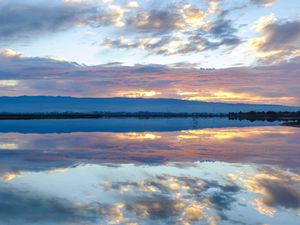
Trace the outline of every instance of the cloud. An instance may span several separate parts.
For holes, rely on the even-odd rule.
[[[23,176],[22,175],[20,172],[6,172],[2,174],[1,173],[1,178],[6,181],[10,181]],[[6,147],[10,147],[8,146],[4,146],[5,148],[10,149],[8,148]]]
[[[233,35],[237,30],[237,29],[233,27],[232,22],[231,20],[220,19],[215,21],[210,25],[209,30],[209,31],[213,36],[218,37],[229,37]]]
[[[4,49],[0,54],[0,56],[8,58],[13,57],[19,57],[23,55],[23,54],[22,52],[18,52],[11,49]]]
[[[42,223],[47,220],[50,223],[61,223],[68,222],[72,223],[85,222],[89,221],[90,222],[94,221],[95,219],[96,210],[91,207],[93,206],[84,206],[76,205],[68,201],[68,200],[45,196],[35,193],[34,194],[29,192],[5,186],[1,183],[0,196],[0,219],[2,223],[9,224],[18,224],[20,223],[25,224]]]
[[[179,11],[181,14],[183,18],[182,26],[189,26],[193,28],[198,28],[204,25],[204,19],[207,15],[206,12],[198,8],[192,7],[193,6],[186,4],[188,5],[183,5],[179,6]]]
[[[132,8],[138,8],[139,7],[139,3],[135,1],[131,1],[127,3],[127,7]]]
[[[199,47],[195,47],[196,43],[192,43],[193,47],[189,47],[188,44],[197,29],[202,29],[207,25],[205,19],[208,13],[204,10],[188,4],[180,4],[170,3],[168,8],[154,9],[139,9],[139,4],[135,1],[131,1],[124,7],[117,5],[110,4],[106,6],[90,1],[61,1],[55,0],[46,6],[42,4],[34,4],[30,2],[0,2],[0,8],[2,12],[0,19],[0,41],[4,43],[10,43],[16,41],[29,41],[41,35],[49,33],[65,31],[71,29],[82,26],[90,26],[94,28],[105,26],[114,26],[120,28],[119,32],[129,37],[130,43],[122,43],[117,38],[112,41],[111,47],[132,49],[137,48],[144,49],[151,53],[160,54],[187,54],[201,51]],[[219,41],[218,45],[230,45],[239,44],[236,37],[234,42],[231,37],[227,37],[226,41]],[[216,33],[221,28],[222,24],[219,24],[219,28],[215,26],[210,30]],[[220,2],[215,1],[215,5],[213,10],[217,10],[215,7]],[[175,36],[182,33],[182,39]],[[132,35],[139,35],[139,37],[132,38]],[[168,51],[170,44],[173,50]],[[101,46],[105,46],[105,41]],[[162,45],[160,50],[158,45]],[[187,34],[191,31],[191,35]],[[126,26],[126,29],[121,28]],[[194,49],[189,51],[188,49]]]
[[[17,86],[18,85],[18,81],[16,80],[0,80],[0,87],[7,86],[8,87],[13,86]]]
[[[288,60],[289,60],[300,55],[300,49],[299,45],[300,35],[300,20],[296,20],[278,21],[272,14],[267,16],[260,18],[256,25],[256,29],[261,35],[260,37],[249,40],[250,47],[255,51],[258,52],[258,56],[262,63],[273,64]]]
[[[135,15],[132,17],[127,18],[126,24],[127,28],[136,30],[138,32],[142,32],[159,34],[168,33],[171,31],[176,30],[179,26],[179,15],[175,13],[167,11],[151,10],[149,11],[140,11]]]
[[[71,62],[63,60],[59,58],[53,57],[26,57],[23,53],[19,52],[9,49],[4,49],[0,54],[0,77],[2,86],[6,85],[7,86],[15,86],[18,82],[11,78],[16,77],[23,74],[21,79],[26,79],[36,75],[34,71],[38,71],[42,72],[42,70],[49,75],[51,70],[60,70],[64,68],[73,68],[81,66],[75,62]],[[39,76],[35,78],[43,78]],[[3,79],[7,78],[8,80]]]
[[[273,5],[274,4],[276,0],[251,0],[251,3],[259,6],[265,7],[269,7]]]
[[[239,45],[242,41],[241,39],[234,35],[235,29],[230,26],[228,22],[224,22],[224,24],[214,24],[211,28],[210,33],[196,32],[184,37],[179,37],[175,35],[167,35],[155,37],[145,38],[140,38],[132,40],[121,37],[118,39],[113,39],[109,38],[104,41],[101,45],[101,47],[106,48],[133,49],[140,49],[148,51],[150,54],[165,55],[185,55],[194,53],[198,53],[210,50],[214,50],[223,47],[228,47],[233,48]],[[211,41],[211,38],[218,39]]]
[[[111,5],[105,8],[103,5],[97,4],[91,1],[67,1],[65,2],[57,0],[52,1],[45,5],[41,3],[36,5],[32,2],[22,2],[13,0],[8,2],[4,1],[0,1],[0,8],[1,12],[0,19],[0,42],[9,43],[17,41],[28,41],[44,34],[47,34],[69,30],[77,27],[84,26],[98,27],[103,26],[115,26],[120,27],[124,25],[122,19],[126,10],[119,6],[115,5]]]
[[[115,192],[124,198],[126,202],[123,208],[129,212],[136,215],[136,217],[145,221],[148,219],[154,220],[158,219],[162,221],[168,221],[171,223],[189,224],[190,222],[205,221],[216,221],[219,219],[217,216],[212,219],[206,212],[216,210],[218,215],[223,215],[225,211],[230,209],[232,204],[236,201],[234,196],[240,191],[240,187],[239,187],[233,183],[227,183],[222,185],[215,181],[208,181],[194,177],[188,176],[173,176],[165,174],[167,175],[157,176],[137,182],[104,182],[101,184],[108,193]],[[140,193],[137,197],[130,193]]]
[[[82,165],[75,168],[69,167],[67,171],[61,170],[56,170],[57,174],[52,171],[23,173],[22,182],[11,182],[3,181],[0,185],[0,224],[7,224],[99,224],[185,224],[194,224],[201,223],[213,225],[225,223],[232,224],[242,224],[246,220],[252,219],[255,224],[259,224],[262,218],[270,220],[258,213],[274,212],[279,211],[271,220],[281,218],[283,214],[287,215],[287,223],[291,224],[297,219],[299,207],[299,174],[275,167],[240,165],[229,164],[222,162],[197,162],[192,164],[183,163],[156,165],[151,166],[127,164],[123,165],[117,164],[94,164]],[[73,176],[79,174],[87,174],[84,180],[73,180]],[[106,174],[122,174],[122,177],[114,176],[109,176]],[[62,179],[74,181],[62,183]],[[54,190],[51,186],[62,187]],[[226,169],[220,171],[219,166]],[[32,179],[36,180],[40,182],[32,182]],[[78,133],[72,135],[79,137]]]
[[[243,41],[236,35],[237,31],[231,20],[223,18],[206,21],[207,14],[204,10],[188,4],[174,4],[170,9],[150,10],[141,10],[126,19],[126,31],[132,35],[127,35],[116,38],[112,37],[106,39],[101,45],[101,47],[108,48],[115,48],[131,50],[132,49],[138,49],[147,51],[149,54],[164,55],[182,55],[195,54],[209,50],[215,50],[222,47],[231,49],[239,45]]]
[[[101,14],[94,18],[92,18],[90,24],[96,26],[105,26],[114,25],[117,27],[122,27],[126,24],[123,21],[124,14],[126,13],[126,10],[121,7],[122,6],[112,5],[114,6],[109,6],[107,10]]]
[[[42,5],[26,3],[18,1],[0,1],[0,8],[1,12],[0,19],[0,41],[9,42],[20,39],[30,39],[35,36],[43,33],[47,33],[65,30],[69,29],[78,23],[88,20],[91,14],[91,10],[89,7],[82,5],[82,7],[76,7],[75,4],[68,4],[60,3],[57,1],[53,1],[54,3],[50,4],[46,7]]]
[[[142,49],[147,51],[152,54],[163,55],[164,55],[184,54],[188,52],[186,51],[181,50],[184,49],[187,44],[187,42],[171,36],[161,36],[163,37],[151,38],[142,38],[134,40],[125,39],[124,37],[120,37],[119,39],[107,39],[100,45],[103,47],[115,48],[124,49]]]
[[[258,212],[265,215],[269,216],[273,216],[276,211],[281,208],[289,209],[293,209],[300,210],[300,201],[299,182],[299,176],[293,176],[293,174],[287,173],[279,169],[269,167],[265,167],[260,170],[254,177],[244,180],[245,185],[250,192],[258,193],[260,197],[256,199],[252,202],[256,207]]]
[[[64,95],[78,97],[92,97],[141,96],[155,96],[160,97],[210,101],[287,104],[294,105],[300,104],[299,99],[299,59],[295,58],[291,61],[276,65],[260,67],[242,67],[222,69],[197,69],[200,65],[181,62],[165,65],[154,64],[144,65],[125,66],[119,63],[90,66],[82,65],[75,62],[58,60],[52,57],[26,57],[26,55],[9,55],[0,53],[0,76],[1,84],[0,95]],[[179,50],[187,52],[197,51],[193,48],[214,48],[214,44],[195,36],[194,42],[199,42],[199,46],[188,45]],[[170,40],[165,40],[170,49],[155,46],[154,42],[145,46],[164,52],[167,54],[172,50]],[[123,39],[123,43],[110,43],[113,44],[122,44],[127,43]],[[98,91],[101,86],[101,92]]]
[[[0,42],[5,44],[17,42],[27,42],[46,34],[61,32],[82,27],[88,27],[95,29],[102,27],[114,27],[113,33],[102,42],[101,46],[106,47],[128,49],[139,49],[151,54],[164,55],[178,55],[193,54],[208,50],[213,50],[222,47],[230,49],[240,44],[242,39],[235,35],[236,31],[231,20],[214,18],[208,20],[208,14],[216,14],[220,11],[218,7],[221,1],[209,1],[209,9],[198,8],[197,5],[169,2],[164,6],[157,8],[150,5],[141,7],[137,1],[129,1],[127,5],[107,4],[101,4],[95,1],[63,1],[55,0],[48,4],[35,4],[31,2],[22,2],[18,1],[4,2],[0,2],[0,9],[3,13],[0,16]]]
[[[153,122],[146,120],[133,120],[125,121],[121,119],[112,121],[108,119],[99,121],[69,121],[63,122],[44,121],[37,122],[33,125],[32,121],[19,122],[18,125],[9,126],[7,121],[1,122],[1,135],[0,142],[4,144],[0,152],[0,174],[16,175],[16,171],[42,171],[50,169],[71,167],[84,163],[92,164],[111,163],[133,163],[160,164],[168,162],[189,162],[195,160],[208,159],[220,161],[240,163],[253,163],[275,165],[291,168],[299,169],[299,161],[298,157],[300,149],[296,147],[299,143],[299,132],[288,127],[264,127],[224,128],[204,128],[208,127],[220,127],[214,121],[200,120],[185,119],[180,121],[181,126],[172,119]],[[195,186],[192,192],[201,191],[201,187],[191,183],[187,186]],[[169,132],[154,132],[163,130],[157,128],[163,124],[169,124],[164,130]],[[181,186],[187,185],[188,181],[180,181]],[[228,123],[227,126],[236,126],[237,123]],[[272,152],[263,150],[271,146]],[[179,185],[173,185],[169,188],[176,189]],[[198,129],[191,132],[185,129]],[[239,149],[245,149],[241,153]],[[287,153],[290,157],[284,157]],[[117,132],[128,132],[126,133],[115,133]],[[85,149],[84,153],[80,149]],[[149,190],[153,186],[149,185]]]
[[[208,12],[211,14],[215,14],[219,12],[220,10],[220,3],[224,0],[209,0],[208,3],[209,7]]]

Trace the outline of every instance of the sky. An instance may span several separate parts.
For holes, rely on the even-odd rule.
[[[118,0],[0,0],[0,96],[41,95],[85,97],[127,97],[168,98],[220,102],[264,103],[269,104],[300,105],[300,5],[298,0],[220,0],[160,1],[146,0],[142,1]]]

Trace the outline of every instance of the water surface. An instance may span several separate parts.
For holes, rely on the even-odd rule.
[[[236,121],[214,120],[200,120],[197,126],[193,126],[193,120],[174,120],[165,121],[137,120],[130,121],[124,120],[113,121],[109,126],[95,126],[101,121],[87,120],[61,121],[33,121],[33,126],[28,125],[31,121],[1,121],[0,138],[0,225],[27,225],[124,224],[130,225],[143,224],[207,224],[211,225],[220,224],[279,224],[298,224],[300,217],[300,128],[281,126],[276,123],[248,123]],[[83,125],[85,122],[94,126]]]

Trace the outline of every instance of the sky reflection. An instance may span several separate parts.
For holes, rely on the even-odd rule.
[[[268,225],[297,224],[300,217],[300,153],[299,128],[282,126],[229,127],[223,126],[217,128],[189,129],[162,132],[147,130],[140,132],[136,130],[125,132],[82,132],[54,133],[31,132],[2,132],[0,136],[0,225],[90,225],[94,224],[153,225],[167,224],[186,225],[200,224],[216,225],[249,224]]]
[[[297,224],[300,210],[300,174],[272,166],[260,166],[224,163],[218,162],[197,162],[193,163],[170,163],[150,166],[129,164],[83,165],[62,170],[38,172],[22,172],[22,176],[17,176],[10,180],[0,179],[0,224],[68,224],[159,224],[211,224],[284,224]]]
[[[299,169],[300,162],[298,157],[300,153],[299,128],[276,126],[265,126],[260,127],[220,128],[192,130],[187,130],[172,132],[113,132],[88,132],[36,134],[6,133],[2,133],[0,137],[0,170],[1,174],[13,171],[17,172],[22,170],[35,171],[53,169],[60,167],[68,167],[83,163],[116,163],[159,164],[167,162],[188,162],[198,160],[216,160],[241,163],[248,163],[271,164],[293,169]]]

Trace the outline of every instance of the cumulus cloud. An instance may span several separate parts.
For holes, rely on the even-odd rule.
[[[254,200],[253,203],[256,207],[258,212],[265,215],[269,216],[273,216],[276,211],[280,208],[293,209],[300,210],[300,201],[299,182],[299,177],[275,168],[267,167],[260,170],[254,177],[244,180],[245,185],[250,192],[258,193],[260,197]]]
[[[260,18],[256,25],[256,29],[261,35],[260,37],[249,40],[250,47],[257,52],[260,59],[263,63],[276,63],[291,59],[300,55],[300,49],[299,45],[300,35],[300,20],[294,20],[278,21],[273,14]]]
[[[223,19],[207,19],[209,14],[216,14],[220,11],[219,8],[220,0],[208,1],[208,9],[200,8],[195,5],[171,2],[160,8],[148,7],[141,7],[137,1],[130,1],[125,5],[120,5],[109,3],[101,4],[95,1],[62,1],[56,0],[46,5],[29,2],[12,1],[0,3],[0,9],[3,13],[0,16],[0,42],[7,44],[17,41],[30,41],[42,35],[55,32],[60,32],[80,27],[91,27],[94,29],[105,26],[115,26],[115,32],[101,44],[101,46],[114,48],[133,49],[141,49],[151,54],[165,55],[169,55],[198,53],[203,51],[225,47],[233,48],[241,43],[241,39],[235,34],[237,30],[231,20]],[[124,35],[124,39],[118,37],[120,36]]]
[[[134,49],[137,48],[145,50],[153,54],[164,55],[170,55],[182,53],[187,53],[187,51],[183,52],[181,49],[185,48],[185,45],[189,45],[187,42],[175,37],[169,36],[161,36],[163,37],[153,38],[139,38],[134,40],[130,40],[123,37],[121,37],[118,39],[107,39],[100,45],[103,47],[130,49]]]
[[[129,39],[122,37],[115,39],[108,38],[100,45],[103,47],[113,48],[134,49],[142,49],[147,51],[150,53],[160,55],[175,55],[177,54],[182,55],[201,52],[209,50],[217,49],[223,47],[228,47],[233,48],[239,45],[243,41],[234,33],[238,30],[234,28],[230,20],[225,20],[221,19],[210,23],[206,25],[206,30],[202,29],[197,29],[192,32],[189,32],[186,36],[186,34],[171,33],[158,36],[156,35],[143,38]],[[173,26],[166,25],[167,29],[163,29],[163,31],[168,33],[168,29],[174,30]],[[153,29],[157,32],[160,32],[160,27],[156,27]],[[185,22],[183,27],[188,26],[188,23]],[[148,27],[149,31],[154,31]],[[159,24],[164,27],[160,22]]]
[[[182,5],[178,7],[179,9],[179,11],[183,18],[183,23],[181,26],[190,26],[193,28],[198,28],[204,25],[204,19],[207,15],[207,13],[205,11],[198,8],[193,7],[190,5]]]
[[[68,167],[67,172],[64,168],[40,172],[22,173],[22,178],[14,177],[22,180],[21,184],[26,183],[26,190],[17,182],[1,181],[0,186],[0,216],[0,221],[4,224],[87,224],[150,224],[154,223],[169,224],[193,224],[202,223],[213,225],[221,223],[242,224],[244,220],[252,219],[255,224],[259,224],[262,217],[259,213],[269,216],[273,215],[266,213],[279,211],[279,215],[275,215],[274,219],[281,218],[282,214],[288,214],[287,222],[291,223],[297,219],[300,204],[299,197],[299,173],[288,171],[279,167],[253,166],[249,170],[249,165],[238,165],[215,162],[177,163],[173,164],[153,165],[144,166],[140,165],[126,164],[126,166],[118,164],[84,165],[76,167]],[[71,179],[73,174],[89,174],[84,181],[60,183],[62,178]],[[85,135],[89,138],[94,135],[94,140],[98,140],[106,133],[97,133],[85,134],[73,133],[74,139],[71,143]],[[40,182],[31,182],[33,177],[42,182],[46,186],[65,187],[49,192],[40,188]],[[61,143],[68,143],[64,137],[59,137],[56,133],[56,138],[60,139]],[[218,166],[226,167],[223,171],[211,169]],[[30,160],[31,169],[41,167],[33,167],[32,164],[40,160]],[[119,174],[123,177],[107,176],[107,174]],[[112,137],[116,137],[118,133],[109,133]],[[77,154],[84,155],[79,149]],[[59,151],[63,151],[60,144]],[[101,153],[93,149],[94,153]],[[82,186],[86,191],[82,192]],[[67,151],[69,157],[71,152]],[[112,139],[102,139],[107,141]],[[91,143],[86,141],[81,143]],[[51,179],[47,179],[50,174]]]
[[[128,28],[134,29],[139,32],[156,33],[156,34],[169,33],[169,32],[177,29],[179,25],[179,15],[175,13],[167,11],[151,10],[149,11],[140,11],[135,15],[131,17],[127,18],[127,20],[126,24]]]
[[[142,51],[147,54],[167,56],[173,55],[188,56],[192,54],[207,53],[212,50],[220,54],[229,52],[246,41],[247,37],[241,37],[241,23],[228,15],[234,11],[243,9],[249,6],[249,3],[261,6],[271,6],[276,0],[251,0],[241,5],[234,4],[226,6],[222,0],[207,0],[201,5],[190,2],[183,2],[165,1],[159,8],[154,2],[147,2],[143,4],[137,1],[126,1],[122,3],[109,0],[102,1],[88,0],[56,0],[46,3],[31,1],[13,1],[0,1],[0,43],[5,46],[15,42],[28,42],[43,35],[75,29],[92,29],[97,39],[93,41],[103,47],[110,48],[132,50],[138,49],[139,55]],[[273,21],[260,28],[261,37],[252,38],[249,42],[253,49],[259,53],[263,62],[267,63],[271,61],[278,62],[278,58],[290,58],[300,54],[296,43],[299,27],[299,21],[285,20],[287,21]],[[100,34],[100,27],[107,27],[102,30]]]
[[[216,210],[218,215],[223,215],[224,211],[230,209],[232,204],[236,201],[235,196],[240,190],[240,188],[232,182],[222,185],[214,181],[208,181],[194,177],[186,176],[176,176],[167,175],[163,176],[158,176],[138,182],[102,182],[102,185],[107,192],[115,192],[119,194],[128,196],[126,199],[126,204],[122,207],[129,212],[135,214],[139,218],[144,220],[151,219],[157,219],[169,221],[171,223],[189,224],[190,222],[205,221],[210,221],[214,219],[208,215],[207,211],[211,211]],[[136,196],[130,197],[129,193],[141,193],[141,196]],[[216,216],[213,221],[217,221],[220,219]],[[210,193],[208,197],[205,193]],[[218,196],[223,196],[219,198]],[[213,189],[214,191],[210,192]]]
[[[112,37],[106,39],[101,45],[102,47],[111,48],[134,49],[141,49],[146,51],[151,54],[164,55],[180,55],[193,54],[205,51],[218,49],[222,47],[227,48],[233,48],[239,45],[243,40],[236,35],[237,31],[232,21],[224,18],[224,16],[213,20],[206,20],[208,13],[204,10],[189,4],[173,4],[172,7],[152,10],[141,10],[126,19],[126,31],[132,34],[116,38]],[[215,1],[217,5],[221,1]]]

